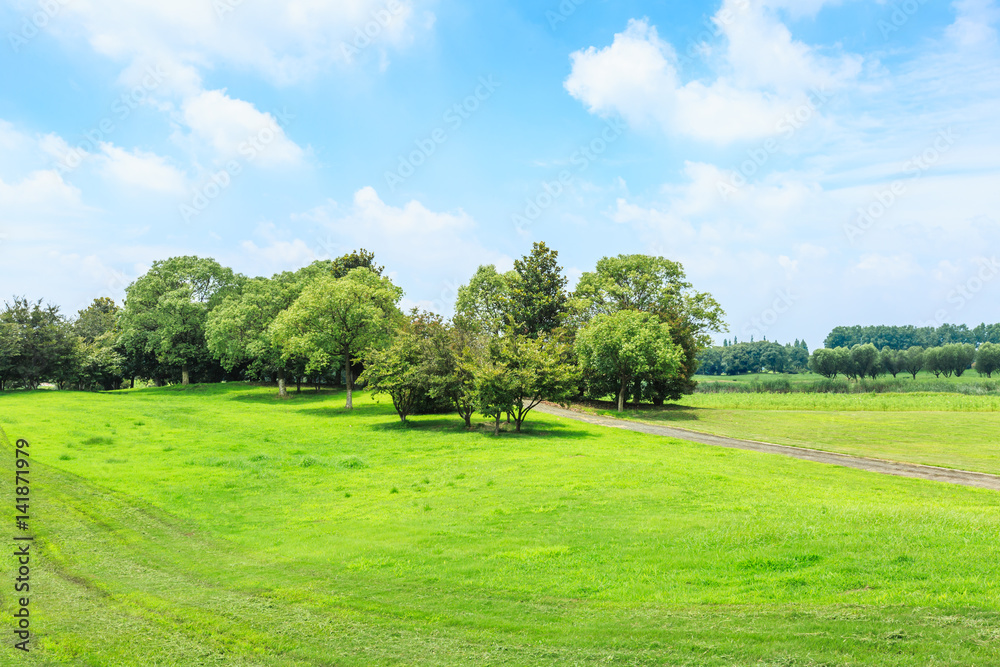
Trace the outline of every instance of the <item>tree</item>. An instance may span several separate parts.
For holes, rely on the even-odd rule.
[[[384,267],[377,265],[374,260],[374,253],[361,248],[360,250],[355,250],[336,259],[329,262],[330,271],[335,278],[339,279],[347,276],[353,269],[360,268],[367,268],[377,276],[381,277]]]
[[[405,326],[396,331],[390,344],[384,348],[369,349],[365,357],[365,369],[359,380],[366,383],[373,395],[388,394],[402,422],[406,422],[407,416],[412,413],[420,398],[428,389],[429,376],[424,365],[425,360],[420,339],[411,326]]]
[[[954,363],[954,370],[956,377],[960,377],[964,372],[970,368],[976,357],[977,352],[975,346],[969,343],[960,343],[949,347],[953,347]]]
[[[902,355],[903,362],[902,367],[907,373],[911,374],[913,379],[916,380],[917,374],[923,369],[925,364],[924,355],[924,349],[919,346],[911,346]]]
[[[521,427],[529,412],[542,401],[563,402],[578,392],[579,372],[571,360],[572,350],[569,345],[552,336],[534,338],[508,329],[503,335],[495,338],[490,342],[490,363],[485,366],[487,374],[502,371],[505,376],[502,381],[494,379],[488,383],[496,398],[489,404],[494,408],[502,407],[514,417],[516,431],[520,433]]]
[[[498,335],[509,323],[509,309],[511,305],[511,288],[521,277],[513,271],[501,275],[492,264],[479,267],[469,283],[458,288],[455,307],[456,319],[464,326],[491,335]]]
[[[125,305],[121,318],[124,344],[134,353],[152,353],[159,363],[171,367],[180,367],[183,385],[190,383],[190,368],[197,362],[204,362],[210,358],[204,330],[208,313],[228,296],[237,292],[244,279],[213,260],[190,256],[185,256],[154,262],[150,270],[127,288]]]
[[[285,359],[299,354],[307,360],[306,372],[322,372],[338,360],[344,365],[347,389],[346,409],[352,409],[353,380],[352,361],[389,341],[391,333],[402,317],[396,305],[404,293],[387,278],[378,276],[365,267],[352,269],[344,278],[338,279],[330,275],[318,276],[307,284],[292,306],[279,315],[272,325],[272,333]]]
[[[581,368],[600,377],[613,380],[617,385],[617,400],[619,413],[623,410],[626,393],[633,382],[652,376],[670,376],[680,368],[682,352],[673,342],[668,325],[659,321],[657,315],[631,310],[621,310],[612,314],[599,314],[577,333],[575,345]]]
[[[977,352],[975,364],[975,368],[978,373],[991,378],[993,373],[1000,369],[1000,345],[988,342],[984,342],[980,346]]]
[[[905,353],[886,346],[882,348],[879,354],[879,364],[884,373],[892,374],[893,379],[897,377],[898,373],[902,371],[905,361]]]
[[[879,353],[873,344],[867,343],[862,345],[855,345],[851,350],[850,356],[854,373],[857,378],[871,377],[871,379],[876,379],[881,371],[879,363]]]
[[[958,362],[956,345],[946,344],[937,348],[937,354],[936,358],[939,371],[947,378],[950,378],[955,371]]]
[[[924,363],[924,369],[934,374],[936,378],[940,376],[943,371],[941,356],[941,347],[933,347],[925,350],[923,355]]]
[[[6,361],[0,361],[0,367],[7,368],[3,372],[12,379],[17,378],[26,389],[35,389],[43,381],[54,380],[62,387],[72,382],[77,378],[79,370],[79,339],[72,327],[59,312],[59,307],[52,305],[42,305],[42,301],[30,302],[26,299],[14,297],[13,303],[5,303],[5,309],[0,315],[0,324],[4,330],[2,348]]]
[[[251,364],[255,373],[276,375],[280,397],[287,398],[286,373],[290,362],[296,361],[292,355],[284,356],[271,327],[279,314],[290,307],[300,295],[305,283],[318,274],[308,267],[297,272],[279,274],[269,279],[257,277],[244,284],[241,293],[230,295],[208,315],[205,331],[209,349],[228,372],[242,364]]]
[[[814,351],[810,359],[809,364],[810,370],[818,374],[831,379],[836,378],[841,369],[840,359],[838,354],[833,349],[821,348]]]
[[[457,322],[446,328],[443,340],[438,336],[429,337],[427,369],[429,377],[429,394],[432,398],[448,401],[463,419],[467,428],[471,426],[471,417],[476,408],[477,401],[476,390],[476,369],[486,357],[485,337],[475,330],[471,330]]]
[[[711,345],[711,333],[727,331],[723,310],[710,294],[695,291],[687,281],[681,264],[662,257],[637,254],[605,257],[598,261],[594,272],[583,273],[571,300],[573,316],[581,325],[598,314],[609,314],[622,310],[631,310],[654,313],[669,326],[673,342],[682,350],[681,364],[677,372],[669,376],[655,379],[645,384],[646,390],[653,403],[658,405],[667,400],[676,400],[684,394],[693,392],[696,384],[691,378],[698,368],[698,352]],[[727,347],[727,351],[737,345],[735,340]],[[736,372],[727,366],[726,373]]]
[[[537,242],[533,244],[531,253],[514,262],[514,271],[519,278],[508,285],[510,306],[507,310],[513,321],[517,332],[534,337],[553,331],[559,325],[566,306],[567,297],[565,290],[567,280],[562,274],[562,269],[557,262],[558,252],[548,248],[544,242]]]

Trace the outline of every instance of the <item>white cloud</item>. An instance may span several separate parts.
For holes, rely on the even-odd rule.
[[[105,175],[124,185],[169,194],[182,194],[186,188],[186,180],[183,173],[168,163],[164,157],[137,149],[130,152],[105,142],[101,144],[102,155],[99,160],[100,168]]]
[[[296,217],[295,221],[312,223],[317,226],[315,247],[326,249],[330,256],[363,247],[374,252],[377,261],[391,270],[390,277],[402,284],[410,285],[409,303],[447,314],[451,312],[459,285],[466,282],[480,264],[495,263],[500,268],[509,268],[512,259],[485,246],[477,238],[475,221],[463,211],[439,212],[431,210],[419,201],[411,201],[399,207],[386,204],[372,187],[366,187],[356,192],[351,206],[344,207],[332,202]]]
[[[734,0],[727,0],[714,18],[727,43],[719,61],[712,63],[716,71],[715,80],[682,82],[676,53],[671,45],[663,41],[647,20],[631,20],[624,32],[615,35],[612,45],[601,49],[593,47],[571,54],[572,70],[564,85],[568,92],[585,104],[592,113],[605,116],[619,113],[632,125],[658,125],[666,132],[720,144],[772,136],[781,131],[781,121],[810,99],[813,89],[825,94],[854,80],[861,68],[861,59],[850,55],[835,59],[819,55],[812,47],[793,39],[788,29],[765,4]]]
[[[1000,11],[993,0],[956,0],[952,5],[956,11],[956,19],[948,28],[946,32],[948,37],[961,47],[970,48],[997,44],[997,32],[995,25],[1000,17]]]
[[[216,63],[255,69],[276,83],[285,84],[309,77],[327,64],[350,60],[350,49],[345,50],[341,44],[356,48],[355,41],[363,45],[366,38],[383,48],[403,48],[413,40],[416,24],[433,24],[432,15],[425,13],[423,21],[418,22],[413,0],[287,0],[281,1],[205,0],[135,0],[125,3],[108,0],[73,0],[62,13],[69,21],[61,21],[64,33],[81,32],[97,52],[118,59],[155,59],[179,66],[188,80],[194,71]]]
[[[251,103],[229,97],[223,89],[202,92],[185,100],[182,107],[183,119],[196,139],[203,144],[211,146],[217,159],[223,160],[237,156],[261,166],[293,166],[302,163],[304,150],[290,139],[273,114],[260,112]]]
[[[31,173],[18,183],[9,184],[0,179],[0,216],[7,218],[15,211],[22,216],[34,211],[38,213],[71,209],[82,209],[80,190],[64,181],[56,170],[40,170]]]

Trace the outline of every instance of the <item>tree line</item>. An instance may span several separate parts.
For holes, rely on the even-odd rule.
[[[896,350],[907,350],[914,346],[926,348],[938,347],[950,344],[970,344],[977,347],[986,342],[1000,345],[1000,324],[981,324],[971,329],[965,324],[958,325],[946,323],[937,327],[895,326],[878,325],[874,326],[839,326],[834,328],[824,341],[824,347],[830,349],[841,347],[852,348],[856,345],[870,343],[880,350],[886,347]]]
[[[726,340],[723,346],[714,346],[703,350],[698,357],[698,373],[705,375],[732,375],[767,372],[782,373],[800,373],[809,370],[809,350],[806,342],[797,340],[793,343],[782,345],[772,341],[763,341],[739,343],[734,340],[733,344]]]
[[[974,369],[981,375],[992,378],[992,373],[1000,370],[1000,344],[985,341],[977,349],[972,343],[954,343],[928,348],[913,346],[905,350],[896,350],[886,346],[880,351],[872,343],[858,344],[851,347],[824,348],[814,351],[810,359],[810,370],[831,379],[841,374],[853,380],[868,378],[875,379],[882,375],[910,374],[914,380],[922,369],[931,372],[937,377],[961,377],[966,370]]]
[[[210,259],[188,256],[158,261],[127,288],[123,306],[101,298],[69,320],[56,307],[15,297],[0,314],[0,388],[35,388],[45,380],[64,388],[111,390],[145,381],[155,384],[209,382],[230,378],[277,381],[279,396],[287,397],[287,382],[330,377],[347,388],[346,408],[351,408],[356,382],[390,397],[401,420],[416,412],[454,410],[470,425],[473,411],[492,417],[497,432],[503,415],[519,430],[524,418],[539,402],[614,396],[620,410],[627,400],[662,403],[693,391],[698,354],[710,343],[712,333],[725,330],[723,310],[712,297],[688,284],[681,264],[659,257],[629,254],[603,258],[570,292],[556,251],[536,242],[529,254],[515,261],[513,270],[501,273],[493,266],[482,266],[459,291],[452,319],[416,310],[404,314],[398,306],[404,293],[384,273],[371,252],[361,250],[267,278],[247,278]]]

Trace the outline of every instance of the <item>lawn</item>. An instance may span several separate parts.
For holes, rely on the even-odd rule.
[[[466,431],[456,416],[424,416],[402,426],[389,405],[358,395],[353,413],[343,410],[343,394],[307,391],[280,402],[272,389],[231,384],[110,393],[19,392],[0,395],[0,423],[8,439],[29,438],[32,452],[32,522],[41,559],[33,564],[32,627],[39,635],[30,664],[129,665],[824,665],[997,664],[1000,660],[1000,513],[1000,496],[993,492],[870,473],[626,432],[532,414],[522,435]],[[4,581],[11,582],[11,559],[2,559]],[[5,615],[13,609],[9,593],[2,598]],[[10,473],[2,492],[12,498]]]
[[[1000,395],[975,396],[947,393],[827,394],[803,393],[781,394],[746,393],[742,394],[695,394],[663,408],[647,406],[618,413],[608,407],[590,410],[604,415],[670,425],[724,436],[819,449],[855,455],[1000,474]]]

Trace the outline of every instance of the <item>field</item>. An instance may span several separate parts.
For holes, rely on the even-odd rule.
[[[724,436],[819,449],[855,455],[1000,474],[1000,395],[974,396],[949,393],[822,394],[810,393],[773,394],[764,393],[686,395],[679,403],[661,408],[646,406],[619,414],[608,406],[593,411],[606,415],[670,425]]]
[[[356,395],[356,410],[345,412],[342,393],[306,391],[279,402],[273,389],[228,383],[110,393],[20,392],[0,395],[0,424],[9,439],[31,440],[33,525],[41,560],[33,563],[32,627],[38,634],[32,665],[819,665],[997,664],[1000,660],[1000,498],[995,492],[894,477],[614,430],[532,413],[522,434],[466,431],[457,416],[422,416],[403,426],[387,403]],[[913,431],[944,433],[956,453],[978,440],[964,432],[980,419],[996,417],[995,397],[946,396],[908,403],[903,424]],[[766,413],[754,427],[784,433],[777,409],[710,401],[763,399],[751,395],[695,396],[684,402],[698,418],[714,409],[742,429],[736,413]],[[795,414],[834,412],[851,405],[855,414],[897,415],[875,408],[876,394],[864,410],[853,404],[795,405]],[[929,418],[947,399],[969,400],[937,422]],[[12,559],[2,559],[4,582],[12,581]],[[12,498],[12,474],[6,474],[2,497]],[[3,614],[14,608],[4,583]],[[818,401],[869,397],[823,396]]]

